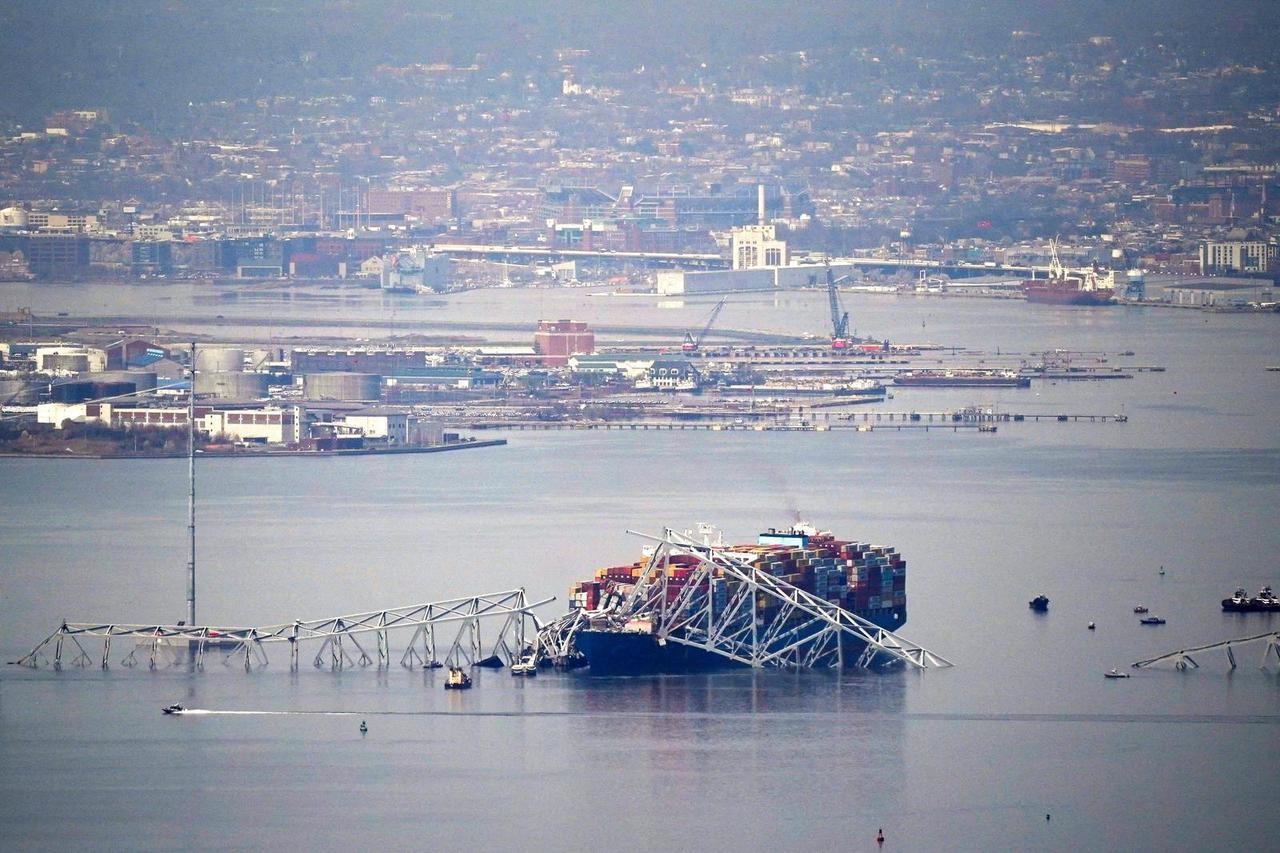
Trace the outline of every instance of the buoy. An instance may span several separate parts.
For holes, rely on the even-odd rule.
[[[1050,819],[1050,814],[1047,813],[1046,816],[1046,821],[1049,821]]]
[[[1159,571],[1159,575],[1164,576],[1165,574],[1165,569],[1162,564]]]
[[[885,838],[882,828],[879,829],[877,834],[876,839],[878,845],[883,845]]]
[[[359,727],[360,734],[366,734],[368,730],[368,727],[365,721],[362,720]]]

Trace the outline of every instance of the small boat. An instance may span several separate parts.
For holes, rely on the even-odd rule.
[[[450,667],[448,675],[444,686],[446,690],[467,689],[471,688],[472,684],[471,678],[459,667]]]
[[[1029,608],[1037,612],[1047,612],[1049,603],[1049,598],[1043,595],[1039,595],[1029,602]]]
[[[528,649],[517,659],[509,666],[512,676],[529,677],[536,676],[538,667],[536,655],[532,649]]]
[[[1147,625],[1161,625],[1166,624],[1166,620],[1157,616],[1149,616],[1140,619],[1140,624]]]
[[[1110,679],[1130,678],[1130,674],[1116,669],[1112,669],[1104,674],[1104,677]]]
[[[1090,630],[1095,630],[1096,628],[1096,624],[1092,621],[1087,624],[1087,629]]]
[[[1139,605],[1133,608],[1133,612],[1136,614],[1145,614],[1149,612],[1148,608],[1143,605]]]
[[[185,707],[176,703],[162,708],[162,713],[168,715],[175,715],[185,712]]]

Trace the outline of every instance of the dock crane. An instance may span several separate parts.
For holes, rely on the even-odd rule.
[[[681,348],[683,352],[689,353],[698,351],[703,340],[711,328],[723,307],[726,304],[728,297],[726,296],[719,301],[712,311],[705,325],[699,333],[696,338],[689,332],[686,332],[685,338]]]
[[[831,348],[841,350],[848,348],[851,342],[848,335],[849,321],[848,311],[844,311],[837,290],[837,285],[852,278],[847,274],[838,278],[834,277],[829,261],[826,266],[826,279],[830,308],[832,328]]]

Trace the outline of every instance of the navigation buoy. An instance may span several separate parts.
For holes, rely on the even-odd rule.
[[[878,845],[883,845],[885,838],[882,828],[877,831],[876,841]]]
[[[1047,813],[1046,816],[1046,821],[1049,821],[1050,819],[1050,814]]]
[[[367,723],[362,720],[359,727],[359,730],[362,735],[367,733],[368,729]]]

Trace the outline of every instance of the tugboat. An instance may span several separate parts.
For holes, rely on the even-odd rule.
[[[1049,603],[1049,598],[1043,595],[1039,595],[1029,601],[1029,608],[1037,612],[1047,612]]]
[[[1140,619],[1140,624],[1147,625],[1161,625],[1166,624],[1166,620],[1158,616],[1149,616]]]
[[[162,708],[162,713],[168,715],[176,715],[185,712],[185,707],[176,703]]]
[[[1280,612],[1280,598],[1272,592],[1272,588],[1268,585],[1263,587],[1255,597],[1248,597],[1243,587],[1237,589],[1231,598],[1223,599],[1221,603],[1223,610],[1229,612]]]
[[[469,675],[464,672],[461,667],[451,666],[444,686],[446,690],[451,690],[470,689],[472,686],[472,681]]]

